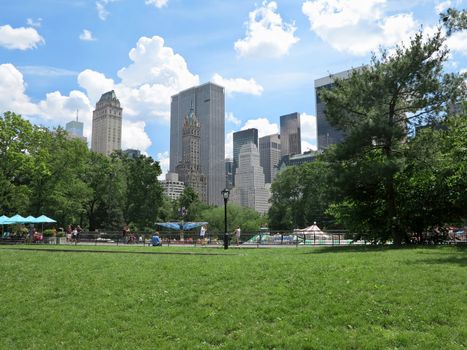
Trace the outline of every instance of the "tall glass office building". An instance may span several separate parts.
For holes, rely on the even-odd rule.
[[[266,183],[272,183],[278,171],[278,167],[281,157],[281,143],[279,134],[274,134],[265,136],[259,139],[260,164],[263,169]]]
[[[301,135],[300,118],[300,114],[295,112],[290,114],[284,115],[280,117],[280,128],[281,150],[281,158],[285,156],[290,155],[301,154]]]
[[[349,70],[328,76],[315,80],[316,110],[317,125],[318,149],[321,150],[325,149],[334,144],[340,143],[344,137],[344,133],[332,127],[326,118],[325,113],[325,104],[320,97],[320,92],[324,89],[332,89],[333,85],[333,79],[337,78],[341,79],[345,79],[351,74],[352,70]]]
[[[192,107],[200,123],[200,154],[201,170],[207,177],[207,202],[212,205],[223,205],[223,199],[221,192],[225,185],[225,93],[224,88],[210,82],[205,84],[182,91],[172,97],[171,106],[170,151],[170,171],[175,173],[175,169],[182,159],[182,131],[184,118],[189,112]]]

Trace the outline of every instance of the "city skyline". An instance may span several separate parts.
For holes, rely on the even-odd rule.
[[[187,1],[161,0],[156,1],[100,0],[41,1],[23,0],[20,5],[14,2],[3,2],[0,17],[0,100],[0,112],[10,110],[23,115],[34,123],[51,127],[63,126],[73,119],[77,109],[84,126],[84,136],[91,142],[92,110],[103,93],[114,89],[123,106],[122,148],[138,149],[160,161],[164,174],[169,164],[170,97],[182,91],[211,81],[225,88],[225,157],[232,157],[232,132],[256,127],[261,137],[279,132],[279,116],[295,112],[301,114],[302,152],[316,147],[314,80],[369,63],[371,51],[378,51],[380,46],[390,48],[396,43],[409,38],[422,24],[428,33],[438,24],[438,13],[450,6],[465,8],[467,1],[431,1],[369,0],[361,7],[357,1],[335,1],[319,0],[294,2],[282,1],[205,1],[202,6]],[[447,42],[452,52],[447,68],[457,72],[467,68],[467,36],[466,32],[454,34]],[[131,26],[127,25],[128,18],[132,18]]]

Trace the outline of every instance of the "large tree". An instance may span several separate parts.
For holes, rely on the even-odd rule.
[[[333,196],[333,190],[329,186],[330,167],[325,163],[320,161],[316,161],[298,166],[288,167],[278,175],[272,185],[272,190],[271,207],[269,211],[269,224],[272,229],[285,229],[302,228],[316,222],[322,227],[333,228],[333,220],[325,212]]]
[[[343,199],[333,205],[330,211],[337,219],[360,236],[382,241],[391,240],[396,244],[408,239],[406,229],[401,220],[402,215],[396,180],[404,165],[404,150],[408,147],[407,140],[418,126],[430,124],[443,118],[452,106],[457,104],[465,98],[465,83],[462,76],[454,74],[443,74],[443,66],[448,57],[442,34],[439,30],[434,36],[424,36],[420,31],[410,42],[408,46],[400,45],[393,51],[382,51],[380,56],[374,55],[370,65],[354,70],[350,77],[344,80],[335,79],[333,89],[322,91],[321,96],[326,104],[326,116],[333,126],[345,133],[345,140],[328,153],[328,160],[334,166],[335,184],[341,191]]]

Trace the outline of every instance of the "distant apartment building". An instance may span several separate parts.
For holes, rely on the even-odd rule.
[[[170,147],[170,171],[174,173],[178,164],[182,161],[183,147],[183,125],[185,117],[192,108],[200,123],[200,158],[201,172],[207,177],[207,202],[211,205],[223,205],[223,200],[221,192],[225,187],[225,97],[224,88],[212,83],[208,83],[182,91],[172,97],[171,104]]]
[[[127,157],[132,159],[136,159],[140,157],[141,153],[139,150],[135,149],[127,149],[122,152],[122,153],[126,155]]]
[[[280,117],[280,129],[281,151],[281,157],[290,156],[301,153],[301,135],[300,114],[295,112],[290,114],[284,115]]]
[[[258,148],[258,130],[254,128],[243,130],[233,133],[233,167],[232,171],[233,177],[233,184],[235,187],[235,178],[236,170],[238,167],[240,150],[242,146],[249,143],[253,143]]]
[[[235,185],[232,190],[231,201],[242,206],[251,208],[260,213],[266,213],[269,209],[270,205],[268,201],[271,195],[270,189],[265,183],[263,170],[260,165],[260,158],[258,149],[254,143],[247,143],[241,147],[239,157],[239,164],[235,176]]]
[[[260,164],[263,169],[266,183],[272,183],[278,171],[278,167],[281,157],[281,142],[279,134],[272,134],[274,135],[269,135],[259,138],[259,142]]]
[[[320,152],[318,151],[308,151],[301,154],[290,156],[286,156],[282,158],[278,165],[278,172],[279,172],[290,166],[300,165],[306,163],[315,161],[317,156]]]
[[[175,200],[179,198],[183,192],[185,188],[185,186],[183,182],[178,180],[178,174],[169,172],[166,175],[166,179],[161,181],[160,182],[166,195],[172,200]]]
[[[315,88],[316,104],[317,132],[318,149],[323,150],[334,144],[340,143],[344,137],[344,133],[331,126],[325,115],[325,111],[326,107],[324,102],[320,96],[320,92],[324,89],[333,89],[333,80],[337,78],[342,79],[349,77],[353,70],[352,69],[315,80],[314,84]]]
[[[106,155],[110,155],[113,151],[121,149],[122,121],[122,108],[120,107],[120,103],[115,94],[114,90],[112,90],[103,94],[97,103],[96,108],[93,112],[92,129],[92,140],[91,149],[92,151]]]

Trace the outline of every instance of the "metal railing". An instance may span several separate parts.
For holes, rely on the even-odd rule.
[[[287,230],[275,231],[268,231],[242,232],[238,242],[234,233],[229,233],[229,245],[233,246],[252,247],[274,247],[278,246],[285,247],[324,246],[366,245],[371,242],[361,240],[355,241],[348,238],[348,232],[344,231],[328,231],[316,233],[304,233],[296,230],[288,231]],[[146,246],[152,245],[151,238],[155,232],[132,232],[124,235],[120,232],[112,231],[83,231],[76,237],[68,237],[64,236],[56,237],[43,237],[43,239],[38,241],[31,241],[26,236],[16,235],[9,238],[0,238],[0,244],[41,244],[84,245],[123,245]],[[204,238],[200,238],[198,231],[158,231],[162,246],[210,246],[214,247],[223,245],[223,233],[213,233],[207,232]],[[463,239],[452,241],[447,241],[444,243],[465,243],[467,240],[464,234]]]

